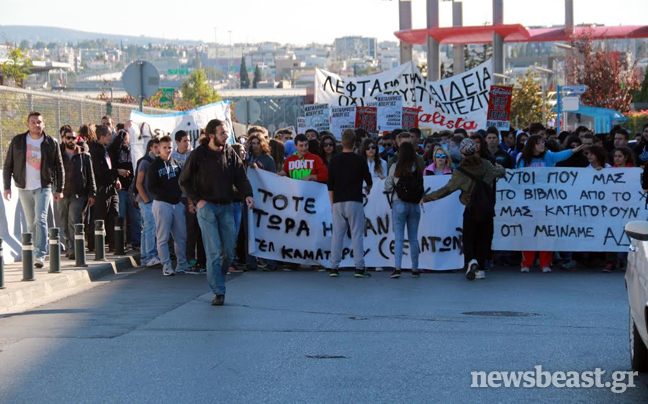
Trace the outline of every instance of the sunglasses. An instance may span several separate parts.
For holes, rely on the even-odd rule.
[[[369,146],[368,145],[367,150],[376,150],[376,147],[374,146]]]
[[[325,143],[324,142],[323,147],[333,147],[336,145],[333,143]]]
[[[68,140],[76,140],[76,137],[72,136],[65,136],[65,139]]]
[[[447,158],[447,155],[445,154],[435,154],[435,158]]]

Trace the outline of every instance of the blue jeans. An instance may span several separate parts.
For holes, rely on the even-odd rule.
[[[395,236],[395,269],[401,269],[401,265],[403,252],[405,224],[407,225],[408,237],[411,255],[412,269],[417,270],[418,268],[419,249],[418,242],[418,229],[421,213],[421,209],[419,203],[410,203],[397,200],[393,202],[392,211],[392,217]]]
[[[141,210],[141,215],[143,224],[142,228],[141,245],[140,249],[141,253],[141,261],[144,265],[149,260],[157,256],[157,248],[155,240],[156,234],[156,228],[154,216],[152,210],[152,203],[146,204],[140,201],[139,205]]]
[[[202,233],[203,242],[205,249],[207,261],[207,275],[209,286],[214,294],[224,295],[226,291],[225,282],[225,273],[230,267],[233,258],[234,248],[236,241],[236,237],[234,217],[233,204],[219,205],[207,201],[203,208],[197,208],[197,214],[199,223]]]
[[[127,227],[129,231],[127,235],[127,242],[134,246],[139,246],[141,243],[141,216],[139,210],[134,205],[129,194],[129,190],[118,190],[119,204],[119,216],[126,218]]]
[[[19,198],[24,211],[27,224],[27,231],[33,234],[34,256],[37,258],[42,258],[46,256],[47,252],[47,237],[48,227],[47,219],[49,206],[52,200],[52,192],[51,188],[40,188],[33,190],[27,190],[19,189]]]
[[[233,203],[232,204],[233,211],[235,226],[235,239],[237,239],[240,230],[242,217],[242,202],[235,202]]]
[[[173,235],[175,253],[177,258],[177,269],[181,269],[186,270],[188,267],[186,257],[186,237],[187,239],[185,216],[184,211],[185,207],[183,203],[172,204],[165,202],[154,200],[152,203],[152,208],[155,219],[156,228],[157,248],[160,260],[164,267],[171,267],[171,262],[169,248],[169,235]]]

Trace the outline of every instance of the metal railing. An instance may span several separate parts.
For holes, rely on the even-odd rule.
[[[46,128],[46,132],[58,139],[58,131],[61,126],[67,124],[76,130],[83,124],[100,124],[102,116],[107,115],[107,102],[66,95],[0,86],[0,165],[4,160],[7,148],[11,140],[16,134],[25,132],[27,128],[26,119],[29,111],[38,111],[42,113]],[[129,119],[132,110],[138,110],[138,104],[125,104],[113,103],[111,115],[114,123],[124,122]],[[151,114],[162,114],[176,112],[172,110],[144,107],[144,113]]]

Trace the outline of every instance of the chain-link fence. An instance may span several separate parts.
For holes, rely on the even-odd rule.
[[[26,117],[30,111],[37,111],[44,115],[45,132],[59,140],[58,130],[61,126],[67,124],[76,130],[83,124],[100,124],[102,116],[107,115],[107,103],[83,98],[51,93],[26,90],[0,86],[0,165],[4,160],[7,148],[12,138],[17,134],[27,131]],[[112,103],[112,115],[114,123],[124,122],[129,119],[132,110],[138,110],[138,105]],[[160,114],[169,113],[175,111],[155,108],[144,107],[144,113],[151,114]]]

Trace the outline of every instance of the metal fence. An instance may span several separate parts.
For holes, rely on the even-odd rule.
[[[27,131],[26,117],[30,111],[37,111],[42,113],[47,133],[58,139],[58,131],[61,126],[67,124],[76,129],[83,124],[100,124],[102,116],[107,115],[107,106],[106,102],[52,93],[26,90],[0,86],[0,164],[4,161],[7,148],[12,138],[17,134]],[[113,103],[111,115],[114,123],[124,122],[129,119],[132,110],[138,110],[138,104],[123,104]],[[144,112],[148,114],[161,114],[175,112],[171,110],[144,107]]]

